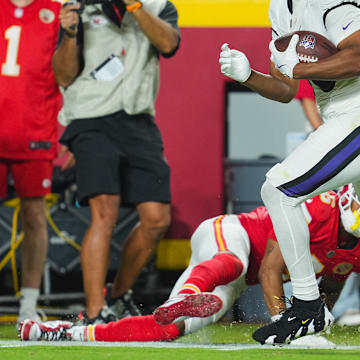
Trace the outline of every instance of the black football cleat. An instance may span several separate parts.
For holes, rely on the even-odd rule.
[[[114,322],[118,320],[116,316],[112,310],[106,305],[104,305],[102,309],[99,312],[97,317],[93,318],[89,318],[86,313],[87,312],[82,312],[78,315],[78,319],[75,323],[76,326],[85,326],[89,325],[106,324],[110,322]]]
[[[143,314],[139,308],[135,303],[133,297],[133,291],[130,289],[121,296],[116,298],[111,298],[111,293],[112,283],[107,283],[105,290],[105,300],[107,304],[110,309],[116,316],[118,320],[125,317],[136,316],[140,316]]]
[[[303,301],[293,297],[290,301],[291,307],[287,309],[283,312],[278,320],[260,328],[255,331],[252,336],[254,340],[262,344],[269,344],[273,345],[280,344],[288,344],[295,339],[307,335],[320,332],[330,327],[334,323],[334,318],[328,309],[326,305],[320,298],[313,301]]]

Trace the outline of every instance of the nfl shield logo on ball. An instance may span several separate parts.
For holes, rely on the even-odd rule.
[[[302,46],[307,49],[309,48],[313,49],[315,48],[316,40],[315,36],[308,34],[301,39],[300,46]]]

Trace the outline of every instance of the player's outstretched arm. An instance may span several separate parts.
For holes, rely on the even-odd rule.
[[[228,44],[223,44],[221,50],[219,62],[221,67],[221,72],[226,76],[241,83],[245,86],[260,94],[262,96],[275,101],[286,103],[292,100],[296,95],[298,88],[298,81],[296,80],[290,79],[281,74],[275,67],[273,63],[270,64],[270,75],[264,74],[251,69],[250,64],[245,54],[237,50],[229,48]]]
[[[253,70],[252,75],[247,83],[244,85],[260,94],[262,96],[279,102],[286,103],[290,102],[297,94],[299,84],[298,80],[291,79],[285,76],[278,71],[275,67],[274,63],[271,62],[269,71],[270,75],[260,73]]]
[[[282,256],[278,242],[269,238],[267,243],[265,255],[262,261],[258,276],[259,281],[262,287],[264,298],[271,317],[278,315],[285,306],[284,302],[282,298],[284,294],[283,289],[283,282],[282,275],[286,266]]]

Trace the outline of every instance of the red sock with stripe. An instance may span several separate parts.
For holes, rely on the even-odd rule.
[[[121,342],[142,341],[169,341],[177,339],[180,335],[180,332],[175,324],[165,325],[160,325],[155,322],[153,314],[146,316],[137,316],[125,318],[115,322],[111,322],[107,324],[98,324],[93,326],[94,336],[94,340],[99,341],[117,341]],[[90,326],[88,326],[88,331],[91,331]],[[88,338],[91,338],[91,334],[89,334]]]
[[[224,285],[234,280],[241,275],[243,269],[243,265],[240,259],[229,253],[219,253],[210,260],[202,262],[194,267],[188,279],[184,283],[181,290],[177,293],[182,294],[191,294],[201,292],[212,292],[217,286]]]

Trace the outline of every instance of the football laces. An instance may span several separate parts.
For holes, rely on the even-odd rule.
[[[298,53],[298,57],[300,62],[313,63],[318,61],[318,57],[306,55],[304,54]]]

